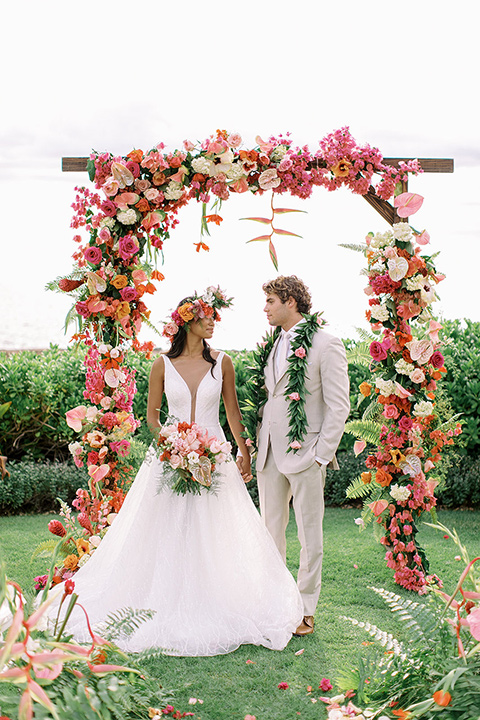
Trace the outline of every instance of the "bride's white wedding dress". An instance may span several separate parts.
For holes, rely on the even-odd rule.
[[[133,635],[115,640],[124,650],[136,652],[149,647],[161,648],[168,654],[186,656],[207,656],[231,652],[242,644],[253,644],[279,650],[283,649],[302,620],[303,608],[295,581],[285,566],[250,497],[234,461],[222,464],[218,490],[214,493],[180,496],[165,488],[158,493],[158,481],[162,471],[162,465],[151,446],[118,515],[99,547],[74,577],[75,590],[93,625],[103,621],[108,614],[126,607],[156,611],[153,619],[143,622]],[[222,360],[224,353],[220,353],[212,373],[209,368],[196,392],[195,421],[208,430],[209,434],[224,439],[219,420],[219,407],[222,385]],[[192,409],[192,397],[186,382],[165,355],[165,390],[171,415],[189,423]],[[75,609],[67,628],[79,640],[89,640],[84,614]]]

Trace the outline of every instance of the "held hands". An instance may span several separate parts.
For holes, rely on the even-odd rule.
[[[251,464],[250,457],[245,458],[240,455],[237,458],[236,463],[243,480],[246,484],[252,480],[253,476],[251,473]]]

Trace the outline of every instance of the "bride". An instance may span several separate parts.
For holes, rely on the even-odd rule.
[[[181,302],[166,325],[163,333],[171,340],[171,349],[154,360],[150,374],[147,421],[153,430],[160,427],[159,410],[165,392],[170,414],[181,421],[196,422],[221,441],[225,439],[219,420],[219,403],[222,396],[231,431],[243,457],[242,474],[232,460],[216,467],[221,473],[216,491],[177,495],[162,482],[163,465],[151,446],[119,513],[96,552],[75,576],[75,590],[92,623],[99,623],[111,613],[127,607],[154,611],[153,618],[143,623],[133,635],[120,638],[116,643],[124,650],[135,652],[151,647],[161,648],[166,654],[185,656],[208,656],[231,652],[243,644],[262,645],[270,649],[283,650],[303,617],[302,605],[295,581],[285,566],[243,483],[250,480],[250,457],[242,435],[243,428],[236,394],[234,367],[229,355],[211,349],[207,341],[212,337],[219,309],[230,304],[219,289],[209,288],[203,296],[192,295]],[[67,628],[78,640],[89,639],[83,614],[75,609]]]

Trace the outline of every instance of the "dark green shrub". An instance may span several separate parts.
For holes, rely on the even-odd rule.
[[[479,455],[480,449],[480,323],[466,319],[460,320],[443,321],[444,336],[449,338],[449,344],[441,348],[445,359],[445,364],[448,372],[442,382],[450,397],[452,408],[455,413],[462,413],[463,427],[464,453],[470,455]]]
[[[66,425],[65,412],[75,406],[83,403],[84,376],[83,367],[83,352],[79,350],[63,351],[52,345],[49,350],[38,353],[34,351],[24,351],[9,354],[4,352],[0,353],[0,398],[2,403],[12,401],[9,411],[0,421],[0,433],[3,454],[11,460],[40,459],[65,460],[69,457],[68,443],[75,439],[75,433]]]
[[[8,468],[10,475],[0,481],[0,514],[37,513],[58,510],[58,497],[70,504],[75,497],[76,491],[79,487],[86,488],[88,484],[88,476],[86,470],[76,468],[73,462],[47,462],[39,463],[30,461],[8,463]]]
[[[458,453],[452,456],[449,471],[442,484],[436,492],[439,505],[451,508],[465,507],[474,508],[480,507],[480,456],[475,457],[469,456],[463,456]]]

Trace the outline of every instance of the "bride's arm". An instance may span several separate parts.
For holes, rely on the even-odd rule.
[[[161,355],[154,362],[150,371],[147,410],[147,424],[152,431],[157,428],[161,427],[159,416],[164,389],[164,383],[165,371],[164,360]]]
[[[240,469],[243,479],[247,482],[251,479],[250,454],[246,445],[245,440],[242,436],[244,428],[239,407],[235,384],[235,372],[232,360],[229,356],[225,354],[222,360],[222,372],[223,376],[222,395],[226,412],[228,423],[239,449],[241,456],[241,460]]]

